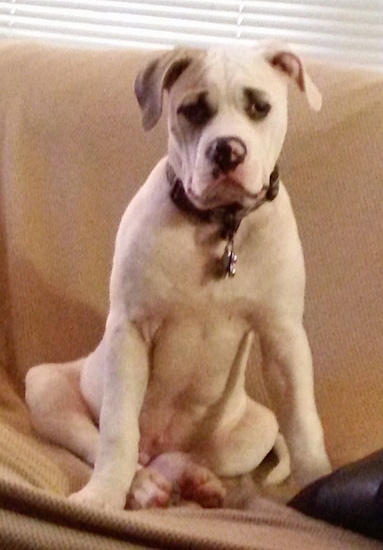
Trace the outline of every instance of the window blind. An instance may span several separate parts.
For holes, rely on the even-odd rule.
[[[0,3],[0,37],[40,39],[75,45],[94,46],[157,48],[167,48],[177,44],[197,46],[216,44],[252,43],[257,40],[275,38],[289,42],[300,52],[308,55],[383,68],[383,0],[260,0],[248,1],[224,0],[212,2],[207,0],[158,0],[146,1],[88,0],[14,0]]]

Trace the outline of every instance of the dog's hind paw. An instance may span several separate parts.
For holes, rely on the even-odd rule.
[[[134,510],[157,507],[166,507],[170,502],[173,488],[172,483],[165,478],[160,472],[149,466],[141,469],[137,471],[128,494],[126,502],[126,507]]]
[[[205,508],[217,508],[222,506],[226,495],[226,490],[221,480],[209,469],[197,464],[190,462],[185,468],[178,482],[181,499],[195,502]]]

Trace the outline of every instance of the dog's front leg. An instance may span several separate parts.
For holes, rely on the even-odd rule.
[[[325,448],[323,431],[315,403],[312,358],[305,331],[301,324],[274,324],[261,334],[261,343],[264,365],[264,374],[269,392],[276,406],[276,413],[281,430],[286,440],[291,457],[292,472],[295,480],[299,485],[303,486],[328,473],[331,469],[329,460]]]
[[[139,416],[146,390],[148,374],[148,353],[147,346],[136,326],[124,319],[109,314],[105,335],[97,351],[96,361],[102,361],[103,381],[103,394],[100,415],[100,437],[94,470],[89,481],[85,487],[70,497],[75,501],[99,506],[123,509],[138,461],[139,431]]]

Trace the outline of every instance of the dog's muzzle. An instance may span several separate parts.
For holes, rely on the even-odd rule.
[[[215,166],[213,173],[214,177],[218,178],[221,173],[226,174],[235,170],[239,165],[243,163],[247,154],[247,149],[245,143],[240,138],[233,136],[227,136],[225,137],[219,137],[211,142],[206,151],[206,156]]]

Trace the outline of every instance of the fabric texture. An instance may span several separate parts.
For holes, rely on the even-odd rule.
[[[255,497],[249,511],[179,509],[175,510],[113,513],[82,508],[67,501],[65,496],[81,487],[89,477],[90,468],[68,452],[39,439],[32,429],[24,399],[24,379],[29,367],[42,362],[69,360],[91,352],[102,336],[108,305],[108,283],[116,231],[124,208],[159,158],[166,152],[167,136],[163,122],[148,135],[142,130],[139,110],[132,90],[134,76],[154,52],[70,50],[33,43],[0,42],[0,139],[1,149],[0,178],[0,540],[3,548],[211,548],[270,549],[293,548],[379,548],[380,544],[305,517],[282,505]],[[383,446],[383,364],[383,280],[382,151],[383,135],[383,75],[314,62],[308,63],[309,73],[323,93],[324,103],[320,115],[310,112],[301,93],[292,88],[288,137],[278,167],[292,199],[306,256],[307,286],[305,322],[314,357],[317,402],[325,430],[327,446],[334,466],[340,466],[372,453]],[[250,393],[259,400],[265,400],[256,348],[246,377]]]
[[[258,497],[254,503],[254,511],[177,509],[133,512],[112,512],[76,506],[69,501],[45,492],[0,480],[0,540],[6,548],[34,548],[52,550],[59,548],[97,549],[102,548],[137,548],[191,550],[269,550],[285,548],[340,549],[371,550],[382,548],[379,543],[311,519],[280,505]]]

